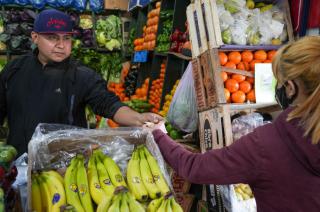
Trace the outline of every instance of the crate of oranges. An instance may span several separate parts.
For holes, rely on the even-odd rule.
[[[261,50],[251,51],[247,50],[239,51],[220,51],[216,49],[213,49],[206,52],[199,57],[193,60],[193,72],[197,97],[198,110],[203,111],[214,107],[219,104],[230,103],[254,103],[255,101],[254,79],[255,65],[257,63],[271,63],[273,57],[276,52],[275,50]]]
[[[266,51],[264,50],[251,51],[246,50],[242,51],[218,52],[221,69],[221,77],[223,81],[224,85],[224,91],[225,99],[227,103],[255,103],[254,75],[255,71],[255,64],[260,63],[271,63],[273,57],[276,52],[275,50]]]

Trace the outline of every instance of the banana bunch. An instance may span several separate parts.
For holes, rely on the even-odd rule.
[[[145,146],[137,148],[133,153],[127,167],[127,180],[129,188],[132,193],[137,200],[142,201],[146,201],[150,197],[151,199],[155,199],[170,193],[170,190],[162,174],[157,162]]]
[[[98,206],[97,212],[130,212],[128,211],[137,212],[144,212],[145,210],[145,208],[137,201],[135,199],[130,192],[118,192],[120,193],[116,194],[111,198],[108,201],[103,208],[101,207],[100,209]]]
[[[5,202],[4,191],[0,186],[0,211],[5,211]]]
[[[168,197],[170,198],[166,199],[164,197],[160,197],[162,198],[152,200],[149,204],[147,208],[147,212],[183,212],[183,210],[179,204],[177,203],[173,197]]]
[[[235,186],[234,184],[234,189],[237,197],[239,201],[247,200],[253,198],[254,198],[252,191],[249,185],[245,184],[236,184]]]
[[[56,212],[60,212],[60,208],[66,204],[66,195],[64,187],[64,183],[63,179],[60,174],[55,171],[42,171],[44,172],[36,173],[32,174],[32,182],[31,186],[32,196],[32,210],[40,212],[43,211]]]

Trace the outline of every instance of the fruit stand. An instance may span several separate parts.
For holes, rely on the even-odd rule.
[[[257,81],[258,64],[271,64],[272,59],[280,45],[294,41],[288,0],[265,1],[253,0],[106,0],[102,1],[94,0],[65,1],[57,0],[38,1],[34,0],[1,1],[0,24],[0,72],[7,62],[20,55],[30,52],[32,48],[30,36],[35,15],[45,8],[57,8],[71,15],[77,33],[73,38],[72,56],[101,75],[106,81],[105,88],[119,97],[120,101],[139,113],[152,112],[165,117],[165,128],[171,138],[192,152],[199,153],[228,146],[247,133],[271,120],[271,116],[280,110],[275,101],[271,102],[259,102],[256,97],[258,96]],[[245,184],[225,185],[194,185],[179,176],[166,165],[152,135],[140,129],[127,129],[112,120],[98,116],[88,107],[86,111],[89,129],[74,128],[70,126],[42,125],[37,128],[28,150],[28,209],[39,211],[112,211],[120,210],[129,211],[236,211],[240,208],[244,211],[255,211],[255,199],[249,186]],[[4,191],[4,195],[0,192],[0,212],[4,201],[8,210],[12,210],[14,201],[19,201],[11,186],[18,174],[13,161],[16,156],[12,147],[0,146],[0,166],[1,186]],[[195,93],[193,101],[180,95],[183,77],[187,75],[188,67],[193,67],[191,69]],[[175,100],[180,98],[182,103],[175,107],[181,113],[180,118],[195,125],[197,129],[189,131],[177,126],[170,117]],[[259,124],[251,127],[250,122]],[[193,110],[197,117],[191,116]],[[245,123],[249,121],[249,128]]]

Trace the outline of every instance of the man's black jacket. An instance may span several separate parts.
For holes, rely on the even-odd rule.
[[[119,101],[118,97],[106,90],[106,83],[97,73],[74,60],[69,58],[60,63],[51,63],[44,66],[39,62],[36,55],[26,55],[14,60],[7,65],[0,76],[0,125],[3,124],[5,117],[8,117],[9,131],[8,143],[17,148],[19,154],[27,151],[27,146],[38,123],[58,123],[86,127],[85,106],[89,104],[95,113],[102,116],[112,118],[115,113],[123,104]]]

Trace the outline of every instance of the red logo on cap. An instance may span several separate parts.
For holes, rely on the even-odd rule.
[[[47,23],[47,27],[51,27],[53,25],[55,28],[60,29],[63,25],[65,28],[67,24],[66,23],[64,20],[60,20],[51,18]]]

